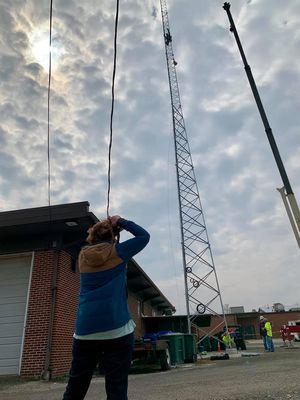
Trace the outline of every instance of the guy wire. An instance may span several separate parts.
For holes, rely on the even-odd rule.
[[[108,161],[108,179],[107,202],[107,219],[109,216],[110,197],[111,181],[111,154],[113,135],[112,126],[113,122],[114,106],[114,96],[115,98],[114,91],[115,79],[116,69],[117,47],[117,31],[118,27],[119,7],[119,0],[117,0],[116,9],[115,22],[114,45],[114,63],[113,67],[112,86],[112,100],[111,104],[110,127],[110,138],[109,142]]]
[[[53,4],[53,0],[50,0],[50,19],[49,40],[49,63],[48,84],[48,100],[47,121],[47,148],[48,152],[47,156],[48,162],[48,205],[50,208],[51,202],[51,174],[50,153],[50,104],[51,82],[51,69],[52,57],[51,53],[52,35],[52,16]],[[51,213],[50,215],[50,220],[51,218]]]
[[[181,301],[178,284],[178,270],[175,262],[174,249],[173,241],[172,239],[171,224],[170,195],[170,152],[172,139],[172,135],[171,130],[169,135],[168,142],[168,158],[167,179],[167,204],[168,226],[169,240],[170,248],[169,255],[172,254],[169,258],[169,266],[171,260],[172,266],[171,268],[175,279],[176,290],[178,304],[181,308]]]

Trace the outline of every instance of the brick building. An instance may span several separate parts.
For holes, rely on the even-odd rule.
[[[285,312],[271,312],[267,313],[249,312],[230,314],[227,314],[226,317],[228,326],[233,325],[241,325],[246,339],[260,339],[259,324],[259,320],[260,314],[264,316],[272,323],[273,337],[276,338],[281,338],[280,330],[281,326],[288,323],[288,321],[300,320],[300,311],[287,311]],[[220,320],[219,317],[211,316],[211,322],[209,328],[202,328],[207,331],[212,329],[219,324]]]
[[[47,378],[57,376],[66,373],[70,367],[72,338],[74,329],[79,287],[79,274],[76,270],[76,258],[85,238],[88,227],[99,221],[89,210],[89,202],[78,203],[5,212],[0,213],[0,367],[0,375],[14,374],[25,377],[40,376]],[[137,325],[136,335],[141,336],[144,331],[143,317],[159,315],[176,311],[172,305],[135,261],[131,260],[128,264],[128,285],[130,310]]]

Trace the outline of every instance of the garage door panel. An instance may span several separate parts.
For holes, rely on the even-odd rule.
[[[14,344],[0,345],[0,360],[9,359],[18,359],[20,355],[20,343],[12,343]]]
[[[31,256],[19,256],[21,257],[0,258],[0,375],[15,374],[19,374],[19,367],[21,352],[26,306],[28,289],[30,274]]]
[[[21,266],[19,266],[15,268],[11,265],[7,266],[5,266],[5,270],[3,267],[3,271],[1,274],[5,280],[9,280],[16,279],[16,277],[19,279],[23,279],[27,277],[28,277],[28,270],[25,268]],[[3,265],[3,262],[0,262],[0,269]]]
[[[17,297],[20,296],[26,297],[27,292],[24,288],[25,284],[25,281],[24,284],[9,285],[7,286],[2,285],[2,286],[0,289],[0,302],[1,304],[1,299],[4,299],[8,297],[17,296]]]
[[[27,255],[29,256],[24,255],[26,256],[19,256],[21,257],[16,256],[8,257],[3,257],[0,261],[0,266],[3,265],[9,267],[9,270],[14,270],[23,269],[24,267],[24,260],[27,259],[27,260],[31,258],[31,256]]]
[[[1,337],[7,337],[12,335],[14,336],[18,335],[22,335],[23,331],[24,318],[23,317],[23,321],[19,322],[9,323],[4,323],[0,324],[1,329],[0,330],[0,345],[1,343]]]
[[[17,296],[13,297],[9,296],[11,297],[0,298],[0,302],[1,306],[3,306],[9,304],[20,304],[18,303],[24,304],[25,301],[26,303],[27,296]]]
[[[26,285],[28,281],[29,276],[26,276],[22,277],[16,276],[19,273],[17,272],[16,272],[15,277],[10,279],[5,280],[1,279],[0,286],[0,288],[5,287],[16,286],[20,286],[24,287],[24,283],[26,287]]]
[[[0,365],[0,375],[17,375],[19,373],[19,369],[18,365],[10,366],[6,366],[5,364],[2,368]]]
[[[25,288],[28,282],[28,277],[25,277],[17,279],[15,278],[14,280],[13,278],[9,280],[3,280],[3,277],[1,277],[0,288],[0,290],[7,287],[12,289],[13,290],[15,286],[18,286],[23,288],[23,290],[25,285]]]
[[[21,344],[21,339],[19,335],[17,336],[11,336],[5,337],[1,337],[1,342],[3,346],[7,345],[8,344]]]
[[[18,361],[18,357],[14,357],[16,358],[6,358],[0,359],[0,369],[2,366],[2,368],[6,366],[6,365],[10,367],[15,367],[17,365]]]
[[[1,322],[1,318],[15,316],[22,316],[24,319],[25,308],[26,310],[26,305],[24,301],[25,300],[23,297],[23,302],[3,304],[0,304],[0,324]]]
[[[0,324],[2,328],[1,330],[5,329],[3,327],[3,326],[12,324],[16,324],[20,323],[22,324],[24,320],[24,315],[21,314],[17,315],[12,315],[4,317],[0,317]]]

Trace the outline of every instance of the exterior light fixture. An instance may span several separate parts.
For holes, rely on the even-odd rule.
[[[65,223],[67,224],[66,225],[70,227],[78,226],[78,223],[74,221],[69,221]]]

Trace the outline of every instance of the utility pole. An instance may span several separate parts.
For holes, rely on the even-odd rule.
[[[290,221],[295,237],[300,249],[300,213],[299,208],[282,161],[272,130],[270,126],[263,106],[260,97],[251,69],[248,63],[240,41],[230,9],[230,3],[225,1],[223,7],[227,14],[230,22],[230,31],[234,34],[241,57],[243,62],[247,77],[255,99],[265,130],[268,139],[281,177],[283,182],[283,188],[277,189],[281,195]]]
[[[189,333],[194,327],[202,337],[200,341],[208,336],[212,336],[222,328],[227,326],[221,294],[208,236],[193,165],[181,103],[176,70],[177,63],[174,57],[166,0],[161,0],[161,10],[164,42],[170,91],[173,127],[179,208],[182,253],[185,287],[185,294],[189,328]],[[207,333],[203,331],[197,317],[203,314],[210,314],[219,318],[218,324]]]

